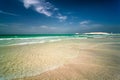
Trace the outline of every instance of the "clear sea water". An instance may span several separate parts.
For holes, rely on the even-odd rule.
[[[105,35],[101,34],[102,35],[94,34],[36,34],[26,35],[28,34],[20,35],[15,34],[13,35],[0,35],[0,46],[4,46],[17,45],[22,45],[31,44],[40,43],[51,42],[58,41],[66,39],[81,39],[96,38],[120,38],[120,34],[106,34],[108,35],[104,34]]]

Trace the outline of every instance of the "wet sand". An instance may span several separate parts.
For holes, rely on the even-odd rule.
[[[5,60],[0,61],[0,64],[3,64],[1,68],[0,69],[4,72],[0,72],[2,74],[8,79],[9,78],[8,75],[11,74],[15,77],[11,78],[14,80],[120,80],[120,50],[119,46],[120,46],[119,40],[109,39],[89,39],[83,40],[77,39],[75,40],[66,40],[57,42],[49,43],[38,44],[26,45],[17,46],[1,47],[0,50],[1,48],[0,52],[2,53],[6,53],[6,55],[4,54],[2,55],[1,53],[2,58],[1,59],[5,58],[3,59]]]

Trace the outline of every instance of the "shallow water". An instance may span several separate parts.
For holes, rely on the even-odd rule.
[[[68,39],[84,39],[99,38],[120,38],[120,34],[115,34],[101,35],[87,34],[77,34],[79,35],[73,34],[40,34],[36,35],[38,34],[34,34],[32,35],[0,35],[0,46],[4,46],[17,45],[21,45],[32,44],[41,43],[52,42]]]

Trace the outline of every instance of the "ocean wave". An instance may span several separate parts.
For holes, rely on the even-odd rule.
[[[31,40],[31,39],[49,39],[49,38],[53,38],[53,37],[35,37],[35,38],[0,38],[0,40],[27,40],[27,39],[30,39]],[[55,37],[54,38],[55,38]]]
[[[0,38],[0,41],[5,40],[12,40],[12,38]]]
[[[51,42],[55,42],[63,40],[61,39],[50,39],[52,40],[47,40],[35,41],[27,42],[23,42],[13,43],[5,45],[0,45],[3,46],[8,46],[21,45],[26,45],[33,44],[42,43]]]
[[[0,46],[6,46],[17,45],[21,45],[34,44],[39,43],[54,42],[63,40],[72,39],[88,39],[92,38],[90,39],[99,38],[117,38],[115,37],[119,38],[119,36],[113,35],[115,36],[109,35],[89,35],[83,34],[85,35],[81,35],[67,36],[50,36],[36,37],[31,37],[19,38],[21,37],[17,38],[0,38]]]
[[[10,46],[13,45],[23,45],[34,44],[41,43],[45,43],[45,41],[41,41],[39,42],[26,42],[13,44],[10,44]]]
[[[40,37],[42,36],[36,37],[20,37],[6,38],[2,38],[1,36],[0,41],[5,40],[29,40],[33,39],[37,40],[38,38],[38,40],[45,39],[51,39],[64,38],[82,38],[80,39],[87,38],[99,38],[106,37],[117,36],[119,36],[115,34],[113,35],[102,35],[96,34],[98,35],[92,34],[82,34],[80,35],[65,36],[44,36]]]

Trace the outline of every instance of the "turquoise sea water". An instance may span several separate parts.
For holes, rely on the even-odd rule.
[[[0,35],[0,46],[4,46],[17,45],[22,45],[31,44],[40,43],[51,42],[58,41],[66,39],[81,39],[96,38],[120,38],[120,34],[106,34],[108,35],[104,34],[99,35],[101,34],[97,35],[99,34],[36,34],[26,35],[28,34],[20,35],[15,34],[13,35]]]

